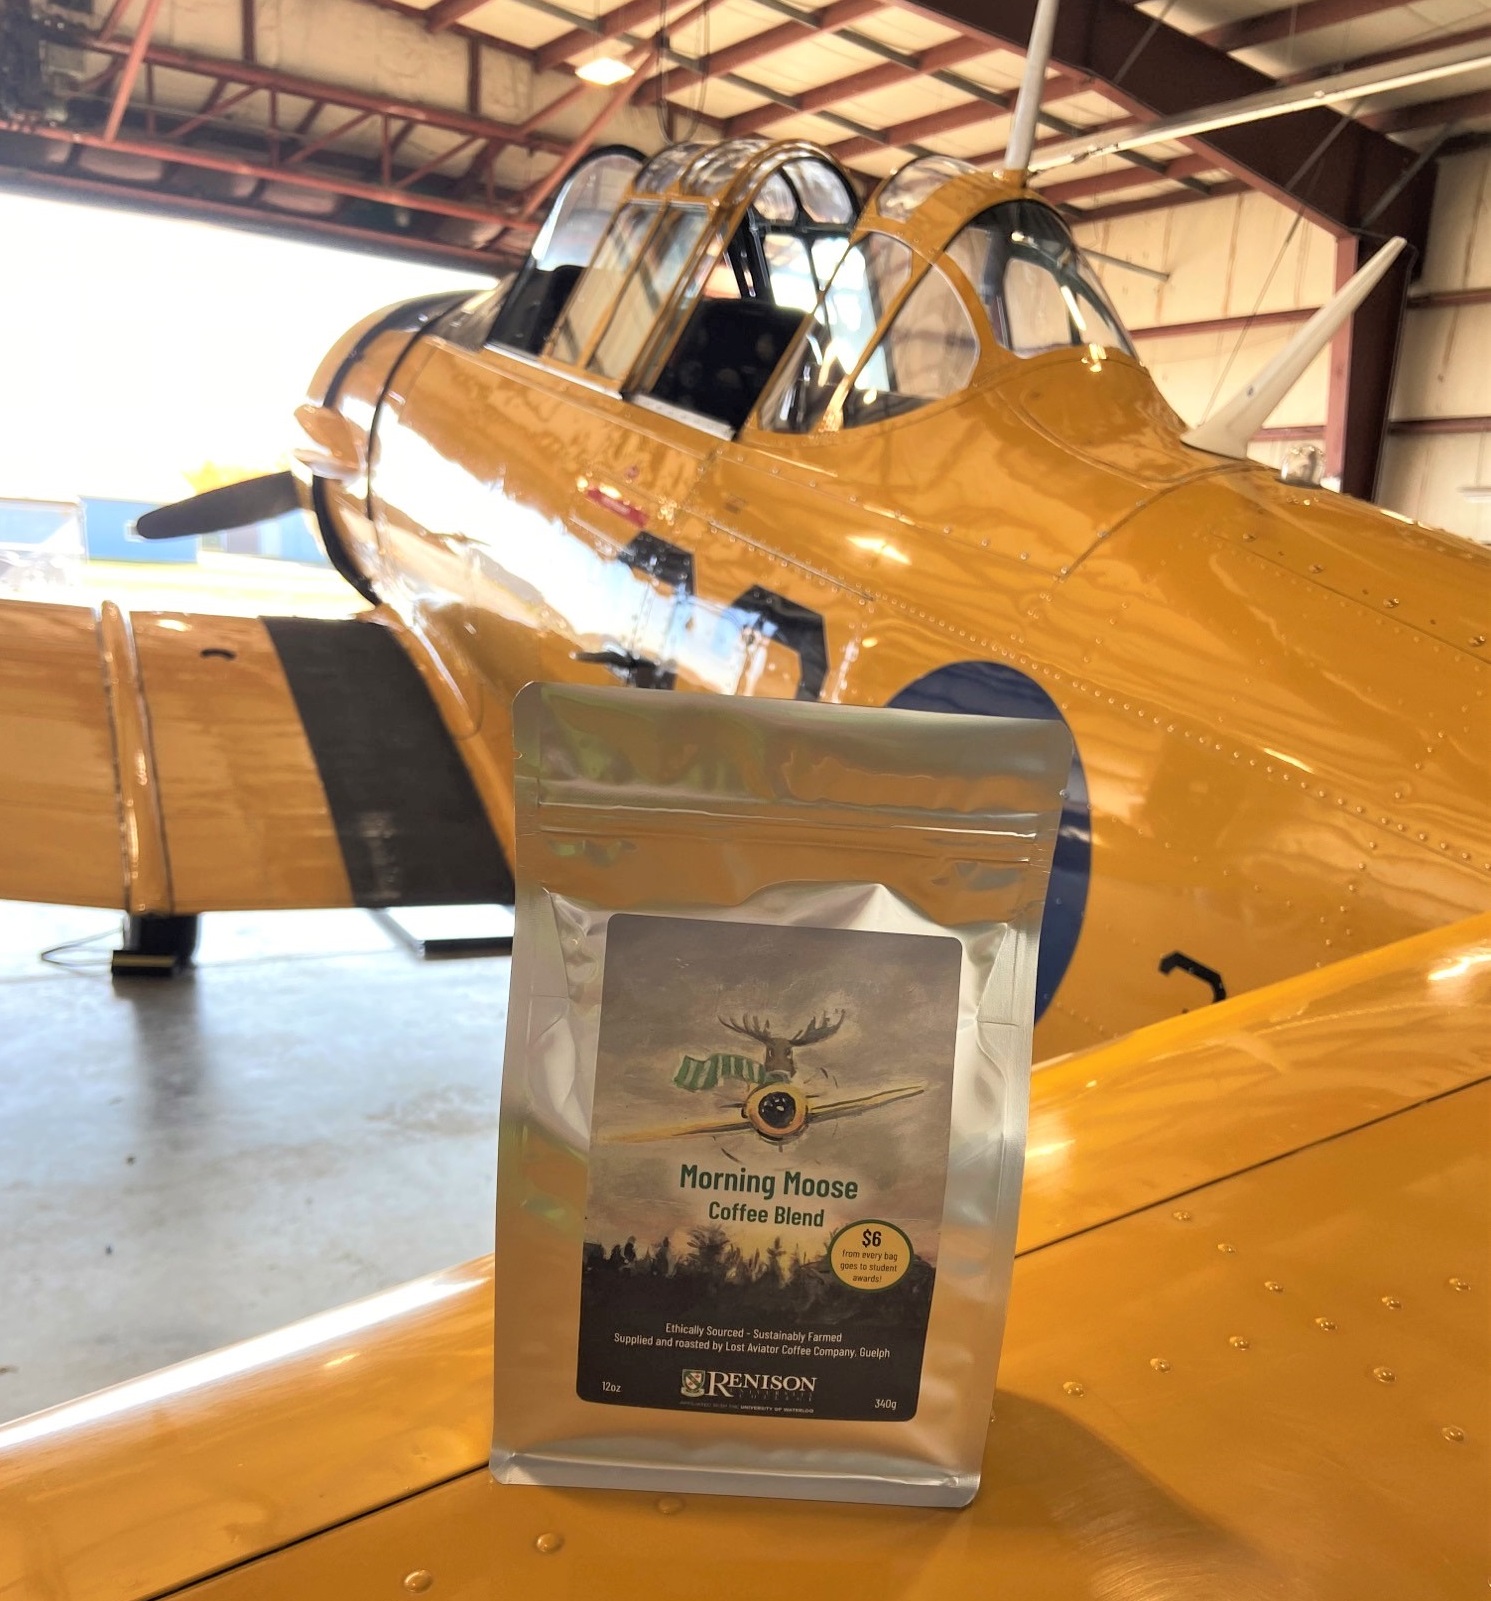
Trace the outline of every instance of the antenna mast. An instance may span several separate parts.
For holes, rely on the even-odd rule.
[[[1004,176],[1017,181],[1023,180],[1029,169],[1044,86],[1046,70],[1050,58],[1059,0],[1038,0],[1026,57],[1026,65],[1013,116],[1004,162]]]
[[[1184,444],[1225,456],[1246,460],[1249,441],[1315,358],[1388,270],[1407,242],[1396,236],[1383,245],[1326,304],[1320,308],[1265,368],[1215,415],[1182,434]]]

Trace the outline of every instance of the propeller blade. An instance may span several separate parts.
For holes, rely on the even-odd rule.
[[[808,1123],[853,1115],[890,1103],[922,1094],[926,1088],[926,1084],[911,1084],[838,1101],[828,1102],[808,1100]]]
[[[877,1107],[924,1093],[927,1085],[920,1083],[902,1086],[836,1101],[807,1100],[807,1122],[851,1116]],[[723,1121],[677,1125],[603,1137],[604,1143],[645,1143],[657,1140],[749,1132],[751,1126],[744,1121],[743,1107],[733,1118]]]
[[[737,1110],[733,1118],[725,1121],[676,1125],[670,1127],[603,1136],[602,1143],[645,1143],[657,1140],[693,1137],[693,1136],[752,1132],[750,1126],[744,1119],[743,1110]]]
[[[300,507],[301,502],[295,476],[288,470],[217,488],[145,513],[137,520],[134,531],[142,538],[149,540],[183,537],[222,532],[270,520]]]

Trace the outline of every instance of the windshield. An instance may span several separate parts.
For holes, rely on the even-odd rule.
[[[1054,349],[1087,346],[1115,347],[1132,356],[1133,349],[1118,317],[1064,225],[1050,208],[1035,201],[1013,201],[994,206],[970,222],[948,247],[947,256],[963,271],[984,305],[1000,344],[1024,358]]]
[[[569,265],[584,267],[589,261],[610,220],[642,164],[640,158],[629,151],[617,150],[593,154],[565,183],[531,249],[530,259],[536,269],[546,271]]]
[[[763,407],[762,422],[768,429],[785,432],[808,432],[818,424],[843,379],[856,370],[883,314],[904,286],[912,268],[912,252],[902,241],[880,233],[868,233],[843,252],[813,321],[809,325],[792,360],[784,367],[774,391]],[[883,358],[878,353],[865,368],[865,384],[886,388]]]

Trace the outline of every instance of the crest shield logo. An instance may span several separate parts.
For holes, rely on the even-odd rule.
[[[705,1394],[706,1370],[686,1369],[682,1371],[681,1386],[681,1393],[684,1397],[699,1398]]]

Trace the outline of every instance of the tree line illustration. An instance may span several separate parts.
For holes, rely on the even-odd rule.
[[[676,1248],[668,1236],[640,1250],[634,1237],[607,1247],[593,1240],[585,1243],[583,1273],[586,1298],[593,1305],[604,1304],[613,1313],[666,1313],[670,1318],[705,1315],[716,1321],[809,1320],[817,1323],[853,1320],[858,1328],[865,1320],[901,1322],[929,1305],[935,1274],[934,1267],[918,1254],[899,1283],[883,1291],[866,1293],[843,1284],[828,1267],[828,1240],[806,1254],[796,1245],[789,1251],[779,1235],[767,1246],[747,1249],[722,1226],[711,1224],[690,1227],[685,1242]]]

